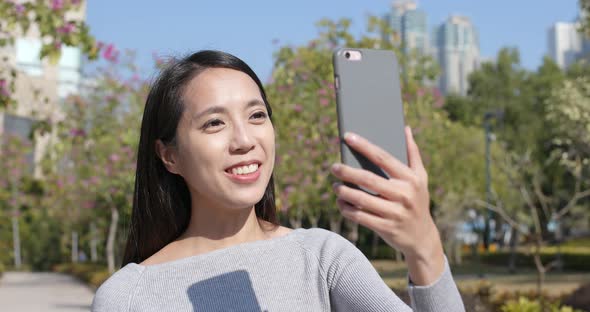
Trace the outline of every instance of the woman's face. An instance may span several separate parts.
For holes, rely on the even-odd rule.
[[[247,74],[236,70],[221,68],[210,68],[199,74],[189,82],[184,94],[185,108],[177,129],[177,147],[171,149],[173,164],[166,164],[169,170],[182,176],[200,205],[220,206],[225,208],[236,209],[252,207],[262,198],[273,170],[275,155],[274,130],[258,86]]]

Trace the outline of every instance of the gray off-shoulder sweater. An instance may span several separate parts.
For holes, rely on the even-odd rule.
[[[169,262],[146,266],[130,263],[118,271],[99,287],[93,300],[92,311],[266,311],[413,311],[464,311],[463,303],[446,261],[444,271],[437,281],[427,286],[408,285],[412,308],[408,307],[384,282],[372,265],[359,249],[340,235],[320,228],[303,229],[299,228],[277,238],[243,243],[202,254]]]

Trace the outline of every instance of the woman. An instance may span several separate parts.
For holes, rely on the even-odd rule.
[[[386,285],[364,255],[352,244],[337,234],[321,229],[289,229],[278,224],[274,199],[273,172],[275,156],[275,141],[271,110],[261,83],[252,70],[241,60],[226,53],[215,51],[201,51],[168,65],[154,82],[147,100],[141,128],[132,219],[122,268],[99,288],[93,301],[93,311],[411,311]],[[340,184],[334,186],[340,208],[344,216],[375,231],[390,245],[402,251],[408,264],[412,305],[416,311],[463,311],[462,302],[444,256],[440,239],[428,208],[427,176],[411,132],[407,129],[409,167],[357,135],[346,134],[347,143],[383,168],[393,178],[385,180],[369,172],[336,163],[332,168],[333,174],[340,179],[371,189],[383,195],[376,197]]]

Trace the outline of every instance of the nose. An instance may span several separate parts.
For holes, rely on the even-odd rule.
[[[233,129],[232,136],[230,144],[230,151],[233,153],[247,153],[255,147],[255,141],[252,135],[252,130],[248,129],[247,125],[240,123],[235,123]]]

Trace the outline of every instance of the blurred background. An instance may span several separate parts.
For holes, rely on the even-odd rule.
[[[131,209],[139,128],[150,80],[165,63],[199,49],[219,49],[236,55],[248,63],[265,83],[277,133],[276,194],[281,224],[291,227],[322,227],[341,234],[361,249],[396,293],[407,299],[404,257],[380,240],[373,232],[343,219],[335,203],[329,166],[340,160],[331,52],[340,46],[394,50],[399,59],[406,123],[412,127],[430,176],[431,211],[443,238],[445,250],[469,311],[590,311],[590,0],[533,1],[330,1],[161,1],[0,0],[0,281],[0,305],[11,311],[45,311],[88,310],[95,289],[120,267]],[[37,297],[37,306],[31,308],[31,296]]]

